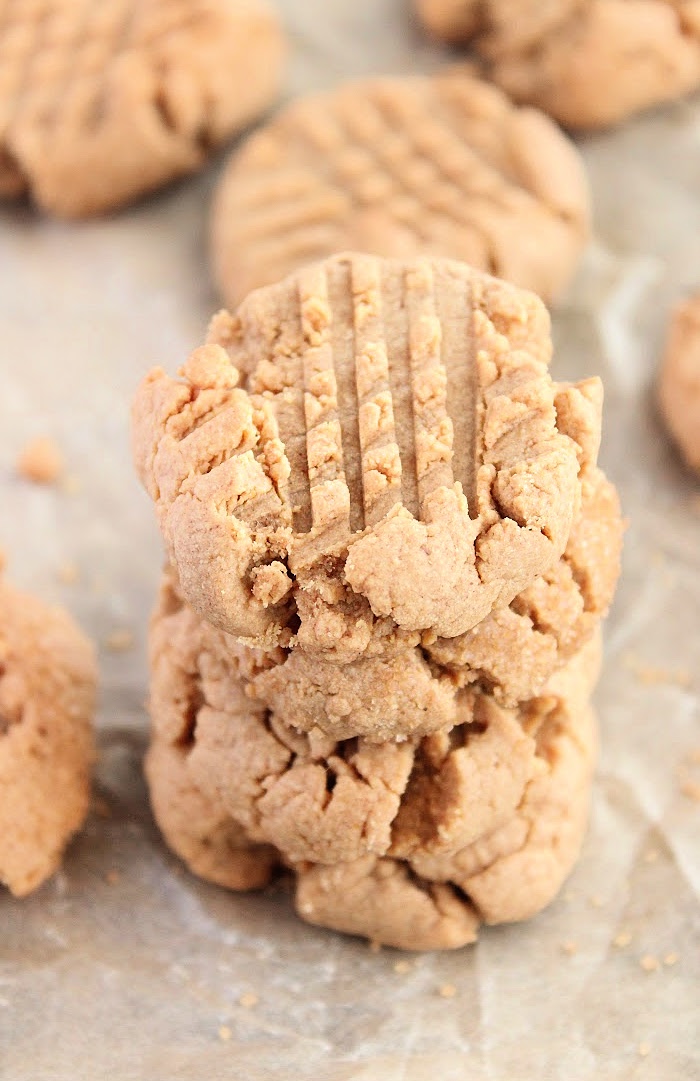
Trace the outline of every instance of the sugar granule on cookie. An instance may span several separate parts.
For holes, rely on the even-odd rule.
[[[658,377],[658,400],[665,423],[688,466],[700,473],[700,292],[677,306],[672,316],[664,354]]]
[[[530,289],[549,301],[562,291],[572,275],[589,233],[590,206],[587,180],[579,153],[568,139],[542,112],[515,107],[503,93],[464,66],[433,75],[370,79],[292,102],[235,150],[219,184],[211,220],[211,250],[216,279],[226,303],[235,307],[251,289],[274,283],[303,264],[350,248],[403,259],[423,254],[458,259]]]
[[[269,106],[279,86],[284,44],[278,21],[265,0],[81,0],[45,0],[39,3],[0,1],[0,197],[12,197],[27,192],[40,207],[63,217],[82,217],[109,210],[201,166],[213,150]]]
[[[0,880],[18,898],[31,892],[56,870],[67,842],[82,823],[88,811],[91,771],[94,754],[92,720],[95,698],[96,670],[93,647],[63,610],[48,607],[0,580]]]
[[[614,124],[643,109],[680,97],[700,86],[700,9],[694,0],[523,0],[514,5],[512,0],[415,0],[415,6],[428,31],[446,41],[473,44],[489,76],[515,100],[539,107],[567,126],[576,129],[593,129]]]
[[[35,437],[25,445],[17,460],[17,472],[22,478],[35,483],[48,485],[55,484],[60,478],[63,473],[65,466],[64,456],[56,441],[49,437]]]

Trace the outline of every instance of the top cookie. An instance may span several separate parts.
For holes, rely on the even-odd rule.
[[[547,300],[559,293],[572,274],[589,231],[588,183],[577,150],[550,120],[535,110],[517,108],[497,89],[461,66],[432,77],[370,79],[294,102],[235,151],[221,181],[214,203],[211,233],[212,254],[217,282],[229,306],[235,306],[254,288],[273,283],[306,262],[351,248],[389,257],[407,258],[426,253],[458,259],[532,290]]]
[[[0,0],[0,197],[18,195],[27,189],[42,208],[63,216],[79,217],[113,208],[201,165],[210,151],[251,120],[271,102],[279,83],[284,42],[277,21],[263,0],[23,0]]]
[[[566,126],[576,129],[591,129],[613,124],[642,109],[680,96],[700,85],[700,3],[696,0],[484,0],[416,0],[417,9],[429,31],[449,42],[472,41],[486,63],[489,76],[516,100],[539,106]]]
[[[442,637],[458,636],[514,597],[562,556],[580,498],[576,442],[557,428],[556,390],[547,369],[551,351],[548,313],[537,297],[458,263],[426,258],[402,262],[348,253],[303,269],[278,285],[252,293],[234,316],[221,312],[212,322],[207,344],[193,353],[176,381],[157,368],[143,381],[134,402],[134,458],[142,481],[156,503],[164,539],[184,596],[201,614],[231,634],[269,646],[284,632],[333,639],[333,630],[358,637],[431,631]],[[307,590],[316,595],[325,615],[314,610],[305,628],[301,598]]]

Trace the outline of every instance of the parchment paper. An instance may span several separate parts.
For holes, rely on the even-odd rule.
[[[134,632],[134,649],[120,654],[101,649],[100,758],[97,786],[101,809],[71,848],[63,871],[34,897],[19,903],[0,893],[0,1076],[15,1081],[152,1081],[279,1078],[369,1081],[575,1081],[646,1078],[687,1081],[700,1078],[700,806],[680,790],[685,781],[700,783],[700,485],[684,470],[659,425],[650,391],[670,303],[700,281],[700,99],[660,110],[582,144],[595,196],[596,236],[571,294],[555,315],[557,377],[604,376],[608,396],[602,463],[620,487],[629,525],[621,587],[607,629],[607,665],[597,697],[603,736],[591,829],[580,864],[559,901],[528,925],[485,931],[475,949],[411,957],[410,972],[394,971],[399,954],[308,927],[296,920],[285,892],[239,897],[195,881],[164,849],[151,819],[139,766],[146,734],[144,633],[162,558],[150,505],[133,478],[128,449],[128,401],[141,374],[156,361],[172,371],[199,340],[217,300],[207,280],[204,233],[208,200],[219,166],[111,220],[78,225],[55,224],[24,208],[0,210],[0,531],[13,580],[69,607],[101,644],[115,628]],[[424,69],[444,59],[412,27],[402,0],[284,0],[293,49],[289,93],[365,73]],[[66,452],[73,494],[18,481],[12,463],[29,436],[53,435]],[[59,571],[67,561],[79,566],[79,582],[61,585]],[[259,998],[247,1009],[238,1001],[248,991]],[[453,999],[437,994],[445,983],[457,988]]]

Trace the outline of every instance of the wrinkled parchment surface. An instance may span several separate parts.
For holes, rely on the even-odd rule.
[[[140,767],[146,731],[144,629],[159,570],[160,549],[150,506],[131,475],[127,435],[127,402],[140,375],[155,361],[172,371],[201,336],[215,301],[204,261],[206,206],[218,167],[110,221],[71,226],[44,221],[27,208],[0,210],[0,535],[15,582],[68,605],[100,643],[115,629],[132,629],[136,647],[119,655],[103,648],[98,793],[110,814],[93,815],[57,878],[22,904],[0,893],[0,1077],[18,1081],[196,1081],[321,1078],[325,1081],[575,1081],[648,1078],[681,1081],[700,1079],[700,805],[680,791],[683,781],[700,782],[700,484],[684,470],[662,434],[649,391],[672,300],[700,282],[700,99],[652,114],[582,145],[595,194],[597,233],[577,281],[555,316],[557,377],[604,376],[608,395],[603,464],[620,487],[629,523],[622,585],[608,627],[606,668],[598,696],[604,731],[592,826],[581,862],[561,899],[531,924],[486,932],[475,949],[411,958],[410,972],[394,972],[398,954],[307,927],[296,920],[286,894],[237,897],[195,881],[165,852],[150,818]],[[425,69],[441,59],[410,25],[402,0],[284,0],[283,7],[294,43],[289,91],[330,84],[348,74]],[[16,480],[12,463],[26,439],[48,432],[61,443],[79,492],[44,490]],[[68,561],[80,567],[79,583],[62,586],[57,571]],[[644,955],[659,959],[660,970],[647,973],[639,964]],[[237,1000],[250,991],[259,1004],[246,1010]],[[632,935],[626,948],[612,945],[619,933]],[[438,996],[443,984],[454,984],[455,998]]]

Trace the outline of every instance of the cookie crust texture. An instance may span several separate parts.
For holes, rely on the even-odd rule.
[[[484,0],[416,0],[416,9],[428,32],[450,43],[472,43],[483,62],[486,74],[516,101],[539,107],[567,127],[583,130],[610,126],[645,108],[680,97],[700,86],[700,2],[693,0]]]
[[[88,809],[91,770],[94,757],[92,722],[95,701],[96,667],[93,646],[63,610],[49,607],[0,580],[0,881],[18,898],[33,891],[57,869],[68,840],[82,824]]]
[[[700,474],[700,292],[677,306],[672,316],[665,351],[658,378],[658,398],[661,411],[668,429],[688,466]]]
[[[484,695],[471,700],[451,732],[440,731],[422,739],[371,745],[361,739],[334,742],[318,732],[304,736],[245,695],[245,679],[271,663],[269,654],[242,646],[224,662],[211,637],[221,636],[179,599],[167,575],[151,628],[151,712],[153,727],[146,767],[155,814],[168,843],[196,874],[236,890],[263,886],[280,862],[298,873],[297,907],[303,919],[405,948],[447,948],[473,941],[479,923],[526,918],[550,901],[576,858],[585,826],[590,775],[595,744],[593,719],[587,704],[600,665],[600,641],[597,635],[550,680],[542,695],[516,709],[506,710]]]
[[[265,0],[24,0],[0,0],[0,198],[17,196],[27,191],[40,207],[59,216],[77,218],[108,211],[201,166],[212,151],[266,109],[278,91],[285,45],[278,22]]]
[[[293,643],[342,663],[462,636],[558,566],[580,513],[586,476],[594,485],[602,393],[597,379],[570,386],[553,383],[547,369],[551,352],[548,312],[535,296],[461,265],[444,260],[385,261],[371,256],[342,255],[301,270],[281,284],[254,292],[233,316],[222,312],[213,319],[207,345],[193,352],[176,380],[157,368],[141,383],[133,407],[133,452],[139,476],[154,501],[166,547],[184,597],[206,619],[250,645],[272,648]]]
[[[463,65],[432,76],[386,77],[355,82],[292,102],[234,151],[216,192],[211,221],[211,250],[215,277],[225,302],[233,308],[253,289],[276,282],[303,264],[349,249],[365,250],[384,257],[408,259],[424,253],[459,260],[530,289],[548,301],[560,294],[573,273],[590,231],[590,198],[586,175],[577,149],[547,116],[534,109],[516,107],[500,90]]]

